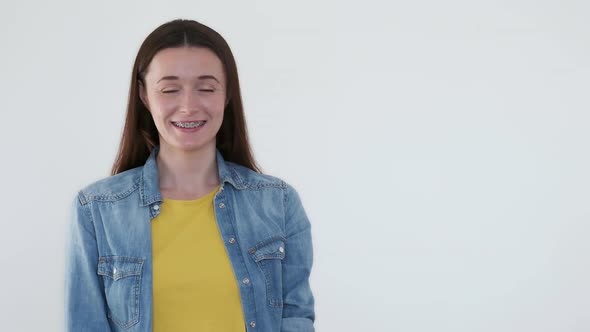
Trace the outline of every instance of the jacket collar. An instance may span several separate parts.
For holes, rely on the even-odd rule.
[[[155,146],[152,150],[142,169],[139,187],[140,193],[141,206],[146,206],[158,202],[162,202],[162,197],[159,188],[159,179],[156,158],[159,151],[159,146]],[[219,178],[222,185],[226,182],[237,188],[243,188],[243,183],[240,177],[230,166],[224,159],[220,151],[216,148],[216,158]]]

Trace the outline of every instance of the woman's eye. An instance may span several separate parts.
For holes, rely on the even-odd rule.
[[[210,89],[199,89],[199,91],[204,92],[213,92],[216,90]]]
[[[174,93],[178,91],[179,90],[163,90],[162,93],[167,94]]]

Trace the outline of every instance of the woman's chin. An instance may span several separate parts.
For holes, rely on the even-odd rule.
[[[172,147],[177,150],[185,152],[193,152],[201,150],[205,150],[211,147],[211,146],[215,147],[215,142],[190,142],[184,141],[182,142],[174,142],[176,143],[169,145]]]

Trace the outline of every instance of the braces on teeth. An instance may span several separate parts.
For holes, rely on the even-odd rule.
[[[183,128],[194,128],[202,126],[206,122],[202,121],[198,121],[200,122],[173,122],[174,125]]]

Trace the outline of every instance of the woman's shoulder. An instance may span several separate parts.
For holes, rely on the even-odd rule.
[[[86,200],[111,200],[124,198],[139,188],[139,184],[141,176],[142,167],[140,166],[114,175],[107,176],[85,185],[79,192]]]
[[[230,162],[226,162],[233,176],[234,181],[238,184],[238,189],[249,189],[258,192],[265,189],[269,189],[274,190],[279,189],[280,191],[273,194],[278,194],[285,204],[288,204],[289,209],[295,208],[295,210],[301,207],[302,203],[298,192],[293,185],[283,179],[283,178],[267,174],[259,173],[249,168]]]
[[[258,189],[266,187],[271,187],[286,189],[291,186],[283,179],[277,176],[257,172],[251,169],[241,165],[231,162],[226,162],[230,169],[234,180],[245,188],[249,188]]]

